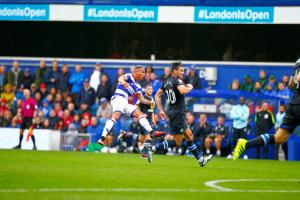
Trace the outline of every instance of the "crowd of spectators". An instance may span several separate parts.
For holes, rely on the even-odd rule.
[[[51,129],[66,132],[72,123],[79,133],[101,134],[105,121],[112,116],[112,108],[109,101],[117,85],[118,77],[122,76],[126,71],[122,68],[118,68],[115,80],[110,80],[111,77],[103,71],[101,63],[96,63],[94,70],[89,73],[82,72],[81,66],[77,64],[72,72],[67,64],[60,65],[55,59],[50,66],[46,66],[46,61],[40,61],[39,66],[33,73],[27,68],[24,70],[21,69],[18,61],[14,61],[11,68],[7,68],[3,65],[0,66],[0,90],[1,94],[0,107],[0,127],[6,127],[19,128],[21,121],[20,108],[24,99],[23,92],[25,88],[30,90],[32,96],[36,101],[38,105],[37,116],[35,120],[36,125],[36,129]],[[207,122],[207,117],[205,114],[199,115],[199,121],[192,112],[188,112],[186,118],[187,125],[192,129],[195,137],[195,142],[199,148],[205,150],[209,154],[212,141],[216,144],[217,154],[221,155],[221,147],[222,139],[228,135],[228,127],[224,127],[224,116],[219,116],[213,125]],[[249,75],[245,75],[243,84],[238,80],[233,80],[231,86],[231,90],[236,91],[244,91],[280,97],[286,102],[292,93],[288,87],[289,77],[284,75],[281,81],[277,81],[273,75],[267,76],[266,71],[262,70],[259,73],[259,79],[254,82]],[[158,90],[162,82],[171,76],[170,68],[165,68],[163,74],[158,77],[151,65],[146,67],[146,73],[145,80],[140,82],[141,86],[152,85],[154,91]],[[186,75],[184,81],[192,84],[195,89],[201,89],[201,83],[194,66],[190,66]],[[134,119],[123,116],[121,124],[121,129],[129,132],[133,132],[137,130]],[[155,114],[153,123],[154,129],[168,132],[168,122],[159,120],[159,116]],[[182,153],[186,151],[183,144]],[[132,103],[135,99],[129,99]]]

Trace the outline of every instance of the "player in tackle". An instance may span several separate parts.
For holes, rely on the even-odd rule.
[[[238,140],[238,142],[234,151],[233,160],[237,160],[243,152],[247,149],[254,147],[262,146],[270,144],[281,144],[287,141],[289,137],[290,133],[292,133],[299,124],[300,126],[300,85],[299,87],[300,81],[300,57],[296,62],[294,69],[294,72],[290,79],[289,84],[290,89],[293,89],[294,94],[288,104],[287,107],[286,113],[284,117],[281,125],[274,135],[272,134],[264,134],[249,141],[242,139]]]
[[[120,118],[123,113],[128,114],[133,117],[138,118],[139,124],[148,132],[145,135],[145,140],[144,145],[149,146],[152,141],[151,137],[154,137],[154,132],[152,128],[147,119],[147,115],[143,113],[134,105],[128,103],[128,97],[135,95],[142,104],[150,105],[154,106],[155,105],[154,101],[145,99],[142,93],[142,88],[137,82],[145,78],[145,70],[144,66],[139,65],[134,67],[132,73],[125,74],[118,79],[118,84],[114,94],[111,99],[111,104],[113,109],[113,113],[111,118],[107,121],[103,130],[101,137],[98,141],[99,145],[103,145],[106,137],[109,133],[118,119]],[[144,153],[145,157],[148,155]]]
[[[199,152],[197,146],[194,144],[192,131],[188,128],[185,122],[185,103],[184,96],[192,90],[193,86],[190,84],[185,85],[182,80],[184,73],[184,69],[181,62],[175,62],[171,64],[172,70],[172,76],[164,82],[156,94],[155,97],[156,104],[159,112],[160,117],[163,119],[169,118],[170,124],[171,134],[166,137],[170,138],[161,143],[156,144],[148,148],[148,154],[152,155],[151,154],[156,151],[160,149],[168,150],[166,149],[178,146],[177,147],[181,145],[184,136],[187,142],[189,151],[193,153],[194,157],[196,158],[199,163],[201,167],[205,166],[208,161],[212,158],[212,154],[205,157]],[[162,106],[161,99],[163,94],[165,94],[169,103],[168,117],[165,113]]]

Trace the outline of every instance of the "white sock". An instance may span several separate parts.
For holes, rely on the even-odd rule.
[[[150,124],[147,119],[143,116],[140,116],[139,118],[139,122],[141,126],[147,130],[147,132],[149,132],[153,130]]]
[[[111,119],[109,119],[106,123],[102,133],[103,138],[104,137],[106,137],[108,133],[109,133],[116,122],[112,117]]]
[[[220,155],[221,154],[221,150],[217,150],[216,154]]]
[[[210,149],[207,149],[206,152],[208,154],[210,154]]]

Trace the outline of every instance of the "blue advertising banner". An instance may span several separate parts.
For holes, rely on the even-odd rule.
[[[0,4],[0,20],[29,20],[27,21],[36,20],[49,20],[49,5],[36,5],[18,4]]]
[[[206,23],[273,23],[274,21],[274,8],[272,7],[195,7],[194,20],[197,24],[197,22]]]
[[[99,6],[88,5],[84,6],[84,21],[110,21],[131,22],[157,22],[158,18],[158,7],[154,6]]]

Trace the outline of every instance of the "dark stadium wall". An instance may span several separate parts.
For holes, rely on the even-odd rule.
[[[296,25],[229,25],[207,24],[156,24],[134,23],[90,23],[68,22],[17,22],[1,21],[0,24],[2,28],[0,40],[1,44],[0,53],[1,56],[21,56],[44,57],[63,57],[86,58],[115,58],[150,59],[150,55],[154,53],[157,59],[166,60],[178,59],[193,60],[201,60],[222,61],[224,57],[224,53],[230,53],[229,61],[259,61],[282,62],[294,62],[300,54],[300,26]]]

